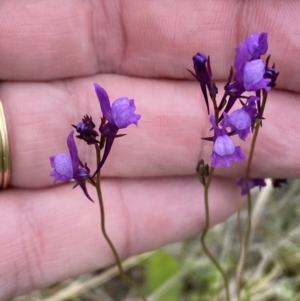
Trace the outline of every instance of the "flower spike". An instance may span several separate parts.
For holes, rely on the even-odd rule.
[[[101,140],[104,141],[105,139],[105,144],[103,156],[101,161],[97,168],[92,177],[96,175],[102,167],[106,160],[108,156],[115,138],[123,135],[117,135],[118,130],[126,127],[132,124],[136,125],[141,117],[141,115],[135,113],[136,108],[133,99],[129,99],[126,97],[121,97],[116,100],[110,105],[109,97],[106,91],[99,85],[95,83],[94,85],[96,94],[98,98],[103,116],[101,124],[99,130],[101,134]]]

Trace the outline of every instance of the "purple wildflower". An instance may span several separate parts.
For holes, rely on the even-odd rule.
[[[119,129],[125,128],[131,124],[137,125],[137,123],[141,117],[141,115],[135,113],[136,108],[133,100],[125,97],[119,98],[110,105],[109,97],[104,89],[99,85],[95,83],[94,85],[95,89],[100,105],[101,110],[103,114],[103,121],[99,129],[102,135],[106,140],[105,147],[102,159],[93,176],[98,173],[101,168],[105,162],[112,146],[114,139],[118,137],[117,133]]]
[[[268,48],[267,37],[267,33],[261,33],[259,36],[257,33],[253,33],[249,38],[246,38],[244,42],[239,45],[236,49],[236,55],[234,64],[236,71],[236,76],[235,74],[236,81],[240,87],[244,87],[245,91],[256,91],[260,89],[271,90],[268,86],[270,79],[265,79],[264,76],[266,67],[262,60],[260,60],[260,56],[266,53]]]
[[[269,83],[272,81],[268,78],[264,78],[265,72],[265,65],[263,61],[259,59],[248,62],[245,66],[243,72],[243,84],[246,91],[256,91],[260,89],[264,89],[266,92],[270,91]]]
[[[134,104],[134,100],[130,100],[125,97],[119,98],[113,102],[112,106],[110,106],[109,98],[105,90],[99,85],[95,83],[94,85],[97,96],[100,103],[101,110],[103,115],[110,124],[115,126],[117,129],[126,128],[128,125],[133,124],[137,125],[138,120],[141,118],[141,115],[135,113],[136,108]]]
[[[266,186],[266,183],[264,179],[260,178],[250,178],[248,181],[249,190],[255,187],[261,187],[259,188]],[[242,178],[236,183],[241,187],[241,195],[247,195],[247,192],[245,180],[246,179]]]
[[[256,103],[259,99],[258,97],[254,96],[250,96],[247,101],[245,105],[240,109],[238,109],[234,111],[229,115],[228,116],[225,112],[224,114],[224,118],[222,122],[222,125],[226,125],[230,127],[232,132],[233,131],[237,134],[238,134],[240,139],[245,140],[249,133],[257,115],[257,108]]]
[[[193,56],[194,69],[196,74],[189,70],[188,71],[197,79],[200,84],[201,89],[204,97],[208,113],[209,115],[209,104],[207,91],[207,87],[212,98],[213,97],[218,93],[218,92],[217,88],[215,84],[211,82],[212,76],[209,57],[207,59],[207,57],[204,53],[198,52],[197,54]]]
[[[211,81],[212,75],[209,63],[207,69],[206,64],[209,62],[205,54],[200,52],[197,53],[197,54],[193,56],[194,68],[198,79],[200,83],[207,84]]]
[[[235,50],[236,51],[236,55],[234,65],[238,73],[239,68],[243,68],[243,67],[246,63],[250,61],[259,59],[261,55],[263,55],[267,52],[268,46],[267,37],[267,33],[264,32],[259,35],[257,33],[253,33],[250,37],[246,38],[244,42],[240,44],[239,45]]]
[[[51,167],[55,169],[49,175],[54,177],[54,184],[58,181],[67,182],[73,179],[73,174],[72,163],[70,155],[63,153],[58,153],[58,154],[49,158]]]
[[[268,48],[267,33],[264,32],[259,35],[255,32],[235,49],[236,53],[234,64],[235,70],[235,79],[234,83],[228,82],[225,87],[226,94],[230,96],[227,104],[224,110],[225,112],[229,112],[232,107],[237,99],[246,91],[256,91],[262,89],[268,92],[272,83],[272,79],[268,76],[266,76],[266,67],[264,63],[260,58],[261,55],[265,54]]]
[[[215,122],[215,118],[212,114],[210,117],[210,121],[213,127],[214,131],[214,135],[213,139],[214,143],[213,148],[213,152],[211,156],[212,162],[212,166],[215,168],[219,167],[223,165],[227,167],[230,167],[233,161],[239,162],[244,160],[245,156],[244,156],[240,147],[236,147],[226,131],[226,126],[223,125],[222,130],[217,126]]]
[[[267,34],[268,33],[264,32],[260,34],[260,35],[256,33],[253,33],[250,37],[246,38],[244,43],[246,46],[250,56],[249,61],[257,59],[259,59],[261,55],[264,55],[267,51],[268,49]]]
[[[87,198],[93,202],[92,198],[88,194],[86,186],[86,180],[89,176],[89,170],[86,165],[85,167],[80,167],[80,160],[78,156],[78,151],[74,139],[74,131],[71,131],[67,139],[67,144],[69,149],[70,155],[63,153],[59,153],[56,155],[50,157],[50,164],[53,170],[49,175],[54,177],[54,183],[61,181],[66,182],[75,179],[76,183],[73,188],[79,185],[83,191]]]
[[[134,113],[136,109],[135,105],[134,104],[134,100],[129,100],[128,98],[124,97],[123,98],[119,98],[115,101],[112,104],[111,108],[114,122],[119,129],[124,128],[125,128],[131,124],[133,124],[137,125],[138,120],[141,118],[141,115]]]

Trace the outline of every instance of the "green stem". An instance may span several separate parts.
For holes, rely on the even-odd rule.
[[[259,118],[256,122],[252,140],[246,169],[245,178],[245,186],[247,193],[247,226],[245,235],[243,238],[237,270],[236,274],[237,284],[237,299],[241,301],[241,295],[242,279],[245,262],[247,256],[252,225],[252,202],[250,190],[249,185],[250,172],[256,143],[260,127],[261,127],[261,121]],[[263,97],[261,109],[261,115],[262,117],[265,107],[267,98],[267,94],[264,90]]]
[[[100,208],[101,224],[101,229],[102,233],[110,248],[113,254],[120,273],[120,276],[128,283],[133,287],[135,288],[137,292],[144,301],[148,301],[144,295],[139,288],[124,272],[120,258],[116,249],[108,235],[106,231],[105,222],[105,213],[103,200],[100,183],[100,170],[97,174],[96,179],[96,187],[99,203]],[[97,166],[99,165],[101,158],[101,152],[100,148],[96,143],[95,148],[96,148],[97,162]]]
[[[205,184],[204,189],[204,194],[205,214],[205,223],[203,231],[201,235],[201,244],[204,252],[219,271],[224,281],[226,294],[226,301],[230,301],[229,287],[227,275],[220,264],[217,260],[209,250],[206,244],[205,238],[210,226],[209,204],[208,197],[209,188],[210,186],[214,171],[214,170],[211,166],[208,180]]]

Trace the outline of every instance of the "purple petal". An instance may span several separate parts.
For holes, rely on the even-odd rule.
[[[197,53],[197,54],[193,56],[193,58],[194,68],[198,79],[200,83],[205,85],[211,81],[211,75],[207,69],[206,65],[207,61],[207,58],[205,54],[200,52]]]
[[[220,156],[224,156],[233,154],[235,150],[235,146],[231,138],[227,135],[222,135],[224,136],[219,136],[216,140],[213,147],[213,151],[218,155]]]
[[[235,129],[239,130],[243,130],[251,127],[251,120],[249,114],[243,109],[239,109],[237,110],[236,110],[229,115],[229,122]]]
[[[248,183],[249,189],[249,190],[255,187],[262,187],[266,186],[266,183],[264,179],[260,178],[250,178]],[[241,195],[246,195],[247,193],[246,187],[245,178],[241,178],[237,183],[241,188]]]
[[[73,174],[76,174],[79,166],[80,161],[78,155],[78,153],[74,138],[74,131],[71,131],[67,139],[67,144],[70,154],[72,162],[73,172]]]
[[[114,121],[118,128],[126,128],[128,125],[133,124],[137,125],[138,120],[141,118],[141,115],[134,113],[136,109],[136,108],[134,104],[134,100],[129,100],[128,98],[124,97],[122,98],[116,99],[112,105],[112,113]]]
[[[247,48],[250,55],[250,59],[248,60],[253,60],[261,58],[260,57],[259,40],[259,36],[257,33],[253,33],[250,37],[245,39],[245,44]]]
[[[223,165],[223,166],[230,167],[233,161],[239,162],[244,160],[245,158],[240,147],[235,147],[234,153],[222,156],[221,156],[214,152],[213,152],[211,156],[212,162],[212,166],[215,168],[217,168]]]
[[[120,129],[114,124],[108,123],[104,124],[104,125],[100,127],[100,133],[104,136],[115,136],[117,131]]]
[[[100,103],[101,110],[104,116],[108,122],[114,124],[114,122],[112,114],[112,110],[110,104],[108,95],[104,89],[99,85],[96,83],[94,83],[95,91],[97,95],[98,99]]]
[[[254,60],[246,64],[244,70],[244,76],[243,78],[244,82],[244,86],[247,91],[255,91],[259,89],[264,89],[269,92],[270,88],[270,87],[266,86],[270,83],[270,79],[265,79],[264,77],[265,69],[265,65],[262,60],[258,59],[259,60]]]
[[[248,136],[250,133],[250,128],[248,128],[246,129],[237,131],[237,133],[240,139],[244,141],[245,141]]]
[[[236,49],[236,55],[234,63],[235,70],[236,68],[235,78],[237,82],[240,86],[243,86],[243,71],[246,63],[250,58],[249,53],[245,44],[241,43]]]
[[[72,163],[70,155],[63,153],[58,153],[58,154],[49,158],[51,167],[54,169],[49,175],[54,177],[54,183],[58,181],[62,181],[65,182],[70,181],[73,177],[73,172]]]
[[[193,56],[194,68],[196,72],[198,70],[203,71],[206,67],[207,57],[204,53],[200,52],[197,53],[197,54]]]
[[[267,33],[268,32],[264,32],[260,34],[259,38],[259,42],[260,54],[263,55],[267,52],[268,48]]]
[[[260,58],[260,56],[266,53],[268,48],[267,35],[266,31],[260,34],[254,33],[248,38],[246,38],[245,43],[250,55],[250,61],[255,60]]]
[[[250,133],[251,123],[252,125],[251,119],[249,115],[244,108],[233,111],[228,117],[228,121],[229,125],[230,126],[232,131],[236,131],[234,132],[239,135],[240,140],[245,140],[249,134]]]

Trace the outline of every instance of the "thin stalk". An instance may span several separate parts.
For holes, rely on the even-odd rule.
[[[226,294],[226,301],[230,301],[229,286],[228,279],[226,274],[224,270],[220,264],[217,260],[209,250],[206,244],[205,238],[210,226],[209,204],[208,197],[208,195],[209,189],[214,172],[214,168],[211,167],[210,169],[208,181],[205,183],[204,190],[205,215],[205,223],[203,231],[201,235],[201,244],[204,252],[219,271],[224,281]]]
[[[251,166],[253,158],[254,152],[255,147],[259,131],[261,123],[261,120],[257,119],[256,122],[252,140],[246,169],[245,178],[245,185],[247,193],[247,226],[245,234],[243,238],[240,254],[236,275],[237,283],[237,299],[240,300],[241,296],[242,277],[246,258],[247,256],[251,232],[252,222],[252,202],[251,195],[249,187],[249,182]],[[261,115],[262,117],[265,107],[267,98],[267,94],[264,90],[263,97],[261,109]]]
[[[101,229],[102,233],[110,248],[113,254],[118,268],[120,273],[120,276],[128,283],[133,287],[134,287],[137,292],[142,299],[142,300],[147,301],[146,297],[144,295],[139,288],[124,272],[120,258],[116,249],[114,245],[108,235],[106,230],[105,223],[105,213],[103,200],[100,183],[100,170],[97,174],[96,179],[96,188],[99,202],[101,221]],[[101,152],[100,148],[96,143],[95,148],[96,148],[97,162],[97,166],[99,165],[101,158]]]
[[[243,233],[241,221],[241,208],[237,213],[237,232],[239,240],[240,242],[242,239],[243,235],[242,235]]]
[[[243,231],[241,221],[241,208],[237,213],[237,227],[238,241],[240,241],[241,242],[239,248],[239,253],[240,259],[241,255],[243,243],[242,244],[243,238]],[[238,301],[240,301],[240,287],[241,285],[236,285],[236,294]],[[239,283],[239,274],[240,273],[236,272],[236,278],[235,280],[237,284]],[[238,265],[237,267],[237,272],[238,270]]]

